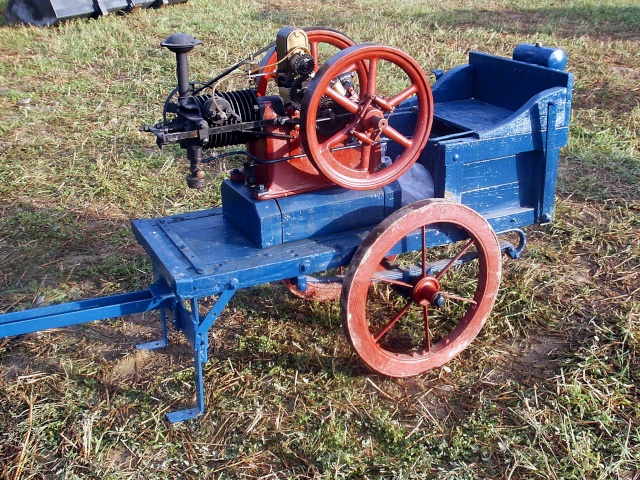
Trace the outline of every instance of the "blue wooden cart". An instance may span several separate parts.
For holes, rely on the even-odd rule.
[[[151,350],[166,347],[168,325],[182,331],[192,348],[195,372],[196,406],[168,414],[170,423],[192,418],[204,412],[203,366],[208,356],[208,332],[238,289],[284,280],[300,295],[326,288],[341,289],[341,309],[347,337],[366,365],[376,371],[395,376],[414,375],[443,364],[465,348],[484,324],[494,303],[500,279],[502,253],[517,259],[526,244],[522,227],[552,220],[559,149],[567,143],[572,91],[572,75],[564,71],[566,60],[563,51],[525,44],[515,49],[513,60],[472,51],[468,63],[445,73],[435,72],[438,80],[432,85],[433,105],[431,132],[415,163],[397,180],[377,188],[353,189],[335,186],[293,195],[263,199],[256,195],[257,187],[239,177],[222,183],[223,207],[160,218],[131,221],[133,233],[152,261],[156,281],[146,290],[0,315],[0,338],[154,310],[160,310],[160,339],[137,347]],[[417,98],[407,98],[375,125],[409,137],[423,112]],[[402,147],[390,140],[381,155],[386,159],[400,158]],[[202,298],[216,297],[212,309],[203,312]],[[364,51],[348,46],[347,55]],[[496,236],[511,233],[500,242]]]

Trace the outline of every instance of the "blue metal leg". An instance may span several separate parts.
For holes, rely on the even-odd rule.
[[[198,312],[198,298],[192,299],[190,313],[181,303],[179,307],[183,321],[183,331],[193,348],[194,360],[194,377],[196,393],[196,407],[168,413],[167,418],[170,423],[185,421],[204,413],[204,395],[203,364],[207,362],[208,338],[208,331],[219,316],[237,289],[237,282],[231,281],[220,295],[210,311],[205,315],[201,317]]]
[[[194,350],[194,371],[196,394],[196,406],[192,408],[168,413],[167,418],[170,423],[175,423],[180,422],[194,418],[203,413],[204,413],[204,392],[203,371],[202,367],[203,363],[203,350],[206,355],[206,346],[198,345]]]
[[[165,308],[160,310],[162,333],[162,339],[145,343],[139,344],[135,347],[139,350],[146,350],[150,351],[164,348],[168,346],[167,321]]]

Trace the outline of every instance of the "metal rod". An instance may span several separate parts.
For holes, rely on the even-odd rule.
[[[32,309],[0,315],[0,338],[28,333],[53,328],[58,328],[100,320],[149,311],[167,307],[174,299],[174,295],[164,283],[158,283],[146,290],[122,294]]]

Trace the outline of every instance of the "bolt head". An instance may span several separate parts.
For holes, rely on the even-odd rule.
[[[435,307],[439,308],[444,306],[446,299],[444,295],[442,293],[438,292],[433,296],[431,300],[431,304]]]

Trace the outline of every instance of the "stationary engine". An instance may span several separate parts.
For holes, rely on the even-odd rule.
[[[190,188],[202,188],[207,184],[203,164],[230,155],[243,155],[244,168],[232,171],[232,180],[246,182],[257,199],[275,198],[338,185],[355,190],[366,190],[386,186],[407,171],[419,156],[427,141],[433,117],[433,102],[428,81],[420,67],[412,58],[397,49],[380,45],[357,45],[342,33],[321,28],[303,29],[284,27],[276,35],[277,40],[203,84],[192,83],[189,79],[187,54],[201,42],[184,33],[172,35],[160,44],[176,54],[178,86],[169,96],[164,105],[163,120],[154,126],[142,127],[156,135],[158,145],[177,143],[186,150],[190,166],[187,183]],[[219,88],[223,82],[240,75],[252,83],[251,88],[227,92]],[[246,143],[246,150],[227,152],[205,158],[203,152],[207,150]],[[395,121],[403,115],[415,117],[411,131],[394,128]],[[338,52],[320,66],[321,51],[330,48]]]

